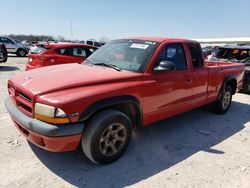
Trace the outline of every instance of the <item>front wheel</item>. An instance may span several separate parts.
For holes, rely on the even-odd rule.
[[[224,114],[229,108],[231,104],[232,98],[232,87],[228,85],[227,85],[224,90],[222,94],[221,95],[220,99],[213,103],[211,105],[213,111],[219,114]]]
[[[83,151],[88,158],[93,162],[97,164],[107,164],[113,162],[119,158],[125,151],[128,145],[131,138],[131,123],[128,117],[123,113],[119,111],[113,110],[108,110],[101,112],[93,117],[89,122],[85,130],[84,130],[81,142]]]

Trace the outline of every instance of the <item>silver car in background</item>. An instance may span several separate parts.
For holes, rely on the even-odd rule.
[[[6,48],[8,53],[16,54],[16,55],[20,57],[24,57],[28,54],[29,50],[28,46],[27,46],[24,44],[20,42],[15,40],[8,37],[2,36],[0,36],[0,43],[3,43],[4,44]]]

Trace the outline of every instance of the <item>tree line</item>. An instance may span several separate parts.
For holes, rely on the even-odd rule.
[[[6,35],[9,37],[15,40],[24,41],[28,42],[29,43],[40,41],[49,40],[49,41],[54,40],[54,37],[47,35],[31,35],[17,34],[19,35],[13,34],[9,34],[11,35]]]
[[[48,35],[33,35],[17,34],[11,34],[7,35],[7,36],[15,40],[23,41],[27,41],[25,42],[29,43],[41,41],[52,41],[69,42],[79,42],[79,40],[72,41],[65,38],[64,36],[60,35],[59,35],[56,37]],[[103,42],[105,43],[109,41],[109,39],[105,37],[101,37],[99,40],[99,42]]]

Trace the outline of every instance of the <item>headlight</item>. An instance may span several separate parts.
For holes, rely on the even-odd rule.
[[[35,103],[35,118],[42,121],[54,124],[64,124],[70,122],[68,116],[67,118],[67,114],[62,110],[58,108],[56,108],[52,106],[47,105],[39,103]]]

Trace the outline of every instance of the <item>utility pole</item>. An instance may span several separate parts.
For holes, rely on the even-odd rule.
[[[72,20],[70,20],[70,24],[71,32],[71,39],[73,42],[73,33],[72,24]]]

